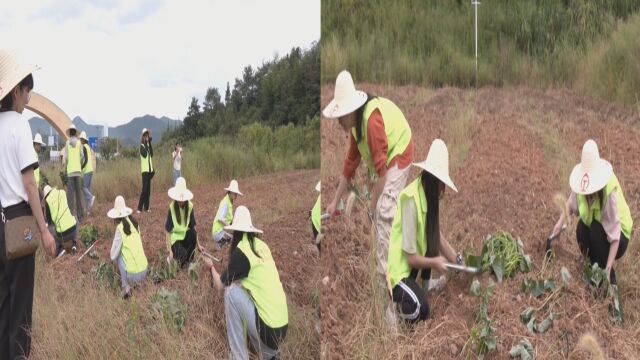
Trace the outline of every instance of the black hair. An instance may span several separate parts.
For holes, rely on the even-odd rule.
[[[31,91],[34,87],[34,80],[32,74],[29,74],[15,87],[1,100],[0,105],[0,112],[12,111],[13,105],[13,98],[12,94],[15,88],[19,88],[21,90],[26,87]]]
[[[172,205],[174,210],[175,215],[176,213],[176,218],[179,224],[185,224],[187,220],[186,218],[188,215],[186,210],[183,217],[183,215],[180,211],[180,209],[179,202],[174,200]],[[185,205],[185,210],[189,209],[188,208],[188,203],[186,207]]]
[[[426,227],[425,232],[427,243],[427,251],[425,255],[427,257],[434,257],[438,255],[440,251],[439,211],[440,180],[429,172],[423,170],[421,176],[421,180],[427,203],[428,208],[426,216]]]
[[[238,243],[243,239],[245,232],[239,231],[234,231],[232,240],[231,245],[229,250],[229,254],[230,256],[237,247]],[[253,233],[246,233],[252,252],[259,258],[261,258],[261,256],[256,252],[255,247],[255,234]]]
[[[364,110],[367,104],[373,99],[377,97],[377,96],[367,93],[366,92],[367,99],[365,103],[355,111],[356,121],[356,143],[359,143],[362,139],[362,125],[364,118]]]
[[[116,225],[119,225],[121,222],[123,225],[123,230],[126,236],[132,235],[131,234],[131,229],[129,223],[130,221],[133,227],[139,231],[139,226],[136,220],[130,215],[128,217],[115,219]],[[129,221],[123,221],[124,219],[128,219]]]

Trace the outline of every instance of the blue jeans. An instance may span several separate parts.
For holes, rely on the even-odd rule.
[[[83,184],[83,194],[84,192],[86,202],[85,203],[87,208],[90,208],[91,201],[93,196],[91,188],[92,186],[92,178],[93,172],[91,172],[84,175]]]
[[[249,359],[248,346],[245,340],[245,323],[246,325],[246,335],[262,359],[271,359],[277,355],[278,351],[271,349],[261,341],[258,332],[256,325],[255,305],[245,289],[236,284],[232,284],[225,289],[224,298],[226,321],[228,341],[230,348],[230,359],[234,360],[239,359]]]
[[[173,186],[175,186],[176,182],[176,181],[180,176],[181,178],[181,170],[177,170],[173,169]]]
[[[145,279],[148,269],[136,274],[127,273],[125,264],[122,255],[120,255],[117,260],[118,266],[120,272],[121,282],[122,289],[126,291],[130,290],[130,284],[135,284]]]

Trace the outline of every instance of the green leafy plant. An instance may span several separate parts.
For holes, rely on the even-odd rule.
[[[198,282],[199,275],[198,271],[199,265],[199,261],[194,261],[189,264],[188,269],[188,275],[191,280],[192,283],[195,284]]]
[[[166,262],[166,256],[164,256],[164,253],[161,253],[158,258],[159,267],[151,267],[149,274],[153,283],[157,284],[167,280],[173,279],[177,276],[179,269],[179,265],[177,261],[172,261],[169,263]]]
[[[471,348],[475,348],[475,354],[482,356],[490,351],[495,350],[497,346],[496,339],[496,329],[491,326],[492,320],[488,314],[488,304],[496,285],[492,282],[488,285],[485,291],[482,291],[481,286],[478,280],[475,278],[471,285],[470,290],[471,294],[481,299],[480,305],[476,313],[475,324],[471,331],[470,336],[464,347],[468,351],[467,355],[471,358],[472,352]]]
[[[59,173],[60,178],[63,185],[63,187],[67,187],[67,184],[68,180],[66,170],[61,170]]]
[[[164,287],[162,287],[153,295],[151,305],[152,310],[157,316],[161,316],[169,330],[173,332],[182,332],[186,318],[186,310],[184,305],[181,301],[179,294],[175,291],[168,290]]]
[[[553,313],[552,313],[546,318],[542,321],[536,324],[535,321],[534,309],[532,307],[528,307],[520,314],[520,318],[522,322],[526,325],[527,329],[532,333],[543,333],[547,331],[551,326],[555,317]]]
[[[614,322],[619,325],[624,325],[624,312],[620,301],[618,289],[616,285],[611,285],[608,278],[605,270],[600,268],[596,262],[591,266],[585,266],[584,273],[586,279],[590,286],[592,295],[597,299],[602,299],[607,298],[611,300],[611,304],[609,306],[609,310]]]
[[[115,290],[119,288],[119,275],[114,271],[113,266],[109,263],[102,261],[92,270],[95,273],[96,277],[100,283],[108,288]]]
[[[535,297],[538,297],[545,293],[549,293],[553,292],[556,288],[555,281],[546,279],[534,280],[527,278],[525,278],[522,283],[521,288],[523,292],[528,293]]]
[[[526,339],[523,339],[516,345],[511,348],[509,355],[513,358],[518,357],[522,360],[532,360],[534,355],[534,349],[530,342]]]
[[[528,272],[532,269],[532,261],[529,255],[525,255],[522,241],[514,239],[510,233],[503,232],[493,235],[489,235],[484,241],[481,253],[479,256],[471,254],[466,254],[465,261],[466,265],[480,268],[484,271],[492,271],[496,276],[498,282],[502,282],[503,279],[513,277],[517,271]]]
[[[83,227],[80,229],[80,239],[85,246],[85,247],[89,247],[92,244],[97,240],[99,236],[98,231],[96,227],[92,225],[88,225]]]

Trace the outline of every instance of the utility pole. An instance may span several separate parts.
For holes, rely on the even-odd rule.
[[[474,26],[475,30],[474,31],[475,53],[475,85],[477,88],[478,82],[478,5],[480,5],[480,1],[478,0],[472,0],[472,4],[474,7]]]

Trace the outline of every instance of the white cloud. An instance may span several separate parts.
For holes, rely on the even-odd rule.
[[[228,80],[232,87],[246,65],[258,66],[276,54],[284,55],[294,46],[306,47],[320,38],[320,1],[245,1],[177,0],[159,1],[93,0],[89,1],[24,1],[0,5],[0,10],[6,20],[0,31],[3,46],[15,48],[43,67],[34,76],[36,90],[54,101],[71,117],[78,115],[89,122],[116,125],[146,113],[183,119],[192,96],[203,97],[208,86],[216,86],[223,94]]]

